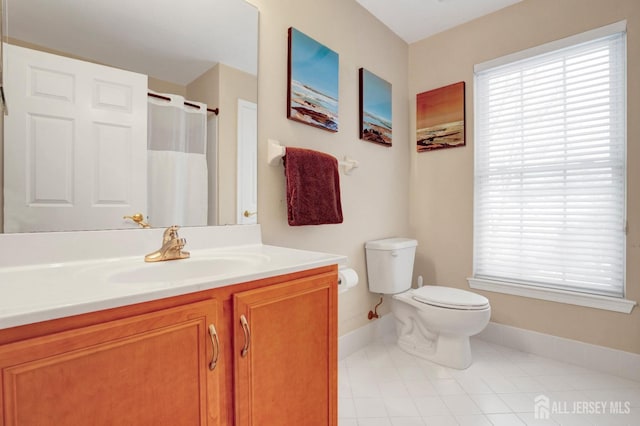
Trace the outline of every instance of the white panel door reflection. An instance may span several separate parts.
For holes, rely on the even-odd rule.
[[[12,87],[15,93],[7,93],[9,115],[5,117],[4,138],[4,232],[64,231],[69,230],[116,229],[138,226],[122,218],[137,212],[146,212],[147,202],[147,76],[25,48],[5,44],[4,66],[6,87]]]

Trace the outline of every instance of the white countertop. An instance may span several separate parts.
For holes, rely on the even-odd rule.
[[[0,329],[143,302],[195,292],[335,264],[346,264],[346,256],[264,245],[252,238],[249,244],[225,245],[218,241],[217,247],[190,249],[191,257],[187,259],[153,263],[144,263],[144,253],[119,257],[105,257],[86,259],[60,259],[59,253],[54,256],[56,261],[39,263],[25,262],[16,266],[0,266]]]

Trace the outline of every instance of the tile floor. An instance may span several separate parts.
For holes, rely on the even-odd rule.
[[[405,353],[392,343],[374,343],[339,362],[339,426],[498,425],[512,426],[527,425],[623,425],[640,426],[640,383],[485,342],[472,338],[473,365],[464,371],[442,367]],[[538,414],[534,409],[534,400],[538,397]],[[542,419],[546,410],[549,419]]]

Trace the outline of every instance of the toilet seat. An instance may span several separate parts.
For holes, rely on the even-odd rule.
[[[478,294],[455,288],[439,286],[426,286],[412,291],[412,299],[418,302],[438,307],[461,310],[481,310],[489,308],[489,302],[487,298]]]

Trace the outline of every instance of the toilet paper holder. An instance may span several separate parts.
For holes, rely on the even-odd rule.
[[[358,284],[359,280],[357,272],[353,269],[345,266],[340,266],[338,272],[338,286],[339,292],[343,292],[349,289],[354,287]]]

